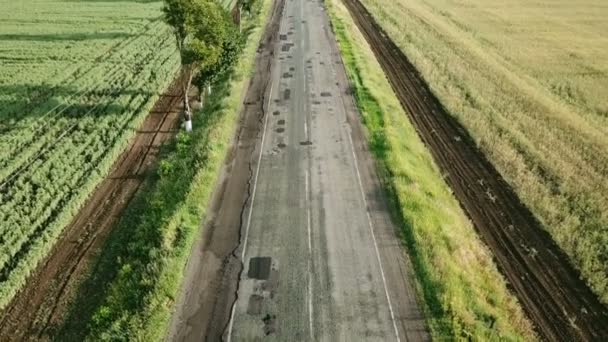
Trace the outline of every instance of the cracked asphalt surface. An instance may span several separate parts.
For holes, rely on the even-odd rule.
[[[256,61],[257,71],[252,80],[245,99],[241,123],[233,151],[228,159],[200,239],[193,251],[186,272],[186,276],[167,339],[176,341],[257,340],[297,341],[302,340],[336,341],[371,340],[384,341],[429,340],[429,335],[415,295],[409,262],[397,236],[362,130],[336,43],[321,0],[276,0]]]

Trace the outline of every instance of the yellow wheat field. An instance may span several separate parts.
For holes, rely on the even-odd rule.
[[[450,113],[461,121],[481,148],[557,242],[566,252],[585,279],[604,302],[608,304],[608,33],[608,2],[597,0],[570,1],[559,0],[361,0],[421,72],[433,91]]]

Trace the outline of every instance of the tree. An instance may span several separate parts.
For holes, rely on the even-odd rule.
[[[194,82],[201,91],[202,96],[202,89],[208,87],[210,94],[210,87],[217,79],[226,74],[238,58],[240,52],[244,44],[244,40],[242,36],[227,16],[225,31],[226,32],[225,39],[222,45],[222,52],[220,57],[216,63],[208,64],[200,69],[200,71],[195,78]],[[229,14],[225,11],[226,16]],[[201,102],[203,100],[201,95]]]
[[[241,20],[242,12],[244,11],[250,14],[253,7],[253,4],[255,0],[238,0],[235,8],[237,12],[236,13],[236,17],[233,17],[235,24],[238,24],[239,29],[239,33],[241,30]]]
[[[188,95],[191,87],[193,78],[199,70],[206,68],[218,62],[221,55],[226,35],[225,15],[221,6],[213,0],[165,0],[163,10],[165,21],[172,27],[181,59],[182,71],[185,75],[184,89],[184,110],[186,130],[190,132],[192,125],[191,121],[192,115]]]

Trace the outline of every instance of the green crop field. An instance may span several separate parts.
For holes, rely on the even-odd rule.
[[[0,2],[0,308],[4,307],[24,283],[28,275],[47,254],[61,232],[96,185],[107,173],[112,164],[155,101],[159,92],[165,89],[172,80],[179,65],[171,31],[161,20],[161,2],[109,1],[4,1]]]
[[[420,71],[447,110],[464,125],[484,152],[582,273],[585,279],[604,302],[608,303],[608,190],[608,37],[608,3],[601,0],[568,1],[564,0],[411,0],[361,0]]]

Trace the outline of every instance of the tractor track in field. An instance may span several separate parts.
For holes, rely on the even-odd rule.
[[[608,309],[589,288],[563,252],[525,206],[507,183],[479,149],[467,132],[455,119],[449,115],[429,89],[422,77],[403,53],[375,21],[359,0],[342,0],[374,52],[402,105],[408,114],[418,133],[428,147],[457,199],[473,223],[477,231],[492,252],[496,263],[541,337],[551,341],[608,340]]]
[[[176,134],[180,116],[182,91],[180,85],[184,77],[178,77],[165,93],[158,100],[127,148],[116,161],[109,174],[100,184],[64,231],[49,255],[29,277],[27,283],[3,311],[0,320],[0,340],[50,340],[65,318],[79,286],[89,273],[93,262],[104,244],[123,211],[145,180],[157,159],[160,146]]]

